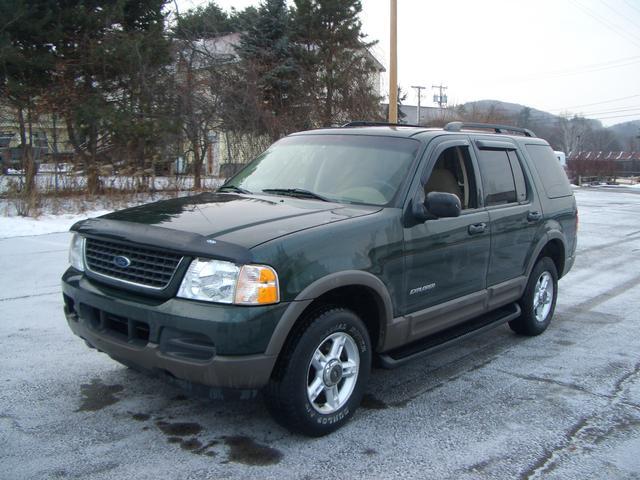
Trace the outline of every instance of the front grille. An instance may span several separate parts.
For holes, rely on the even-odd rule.
[[[87,237],[85,245],[85,257],[88,269],[94,273],[148,288],[163,289],[169,284],[179,264],[182,257],[179,255],[147,247],[101,240]],[[115,262],[116,257],[126,257],[131,263],[127,266],[118,266]]]

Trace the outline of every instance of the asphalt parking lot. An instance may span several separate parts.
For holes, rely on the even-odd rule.
[[[580,189],[576,192],[580,213],[579,250],[574,270],[560,282],[560,293],[555,318],[547,332],[536,338],[517,337],[505,326],[396,370],[375,370],[363,405],[349,425],[330,436],[315,440],[289,434],[272,421],[259,399],[239,401],[214,401],[198,398],[162,381],[139,374],[90,349],[68,329],[62,311],[59,277],[67,264],[68,233],[0,239],[0,479],[80,478],[84,479],[343,478],[511,478],[640,478],[640,194],[624,191]]]

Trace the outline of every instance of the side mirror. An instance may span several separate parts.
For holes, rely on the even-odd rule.
[[[454,194],[442,192],[431,192],[427,194],[424,204],[425,208],[430,214],[437,218],[458,217],[461,212],[461,206],[460,199]]]

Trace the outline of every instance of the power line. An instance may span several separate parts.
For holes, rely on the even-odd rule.
[[[594,118],[597,120],[601,120],[617,118],[636,117],[636,116],[640,117],[640,113],[622,115],[608,116]]]
[[[634,28],[637,28],[637,24],[633,20],[629,20],[628,15],[626,15],[607,3],[603,0],[600,0],[600,4],[601,3],[607,8],[626,21],[632,24]]]
[[[550,111],[558,111],[567,110],[575,108],[585,107],[604,104],[634,98],[640,97],[640,94],[636,94],[628,96],[616,98],[608,100],[601,101],[587,104],[577,105],[555,109],[550,109]]]
[[[581,112],[582,115],[597,115],[601,114],[618,113],[623,112],[640,110],[640,106],[636,106],[628,108],[623,108],[611,110],[605,110],[589,112]]]
[[[631,108],[617,111],[611,111],[593,112],[586,114],[580,114],[578,118],[583,118],[587,120],[603,120],[617,118],[635,117],[636,116],[640,117],[640,107]],[[540,126],[547,125],[555,126],[563,117],[556,116],[554,118],[553,114],[548,114],[551,116],[547,116],[542,114],[536,114],[528,116],[527,120],[528,123]],[[607,113],[620,113],[626,111],[632,112],[619,115],[607,115]],[[510,114],[499,108],[496,113],[502,113],[510,116]]]
[[[625,3],[630,7],[635,10],[639,13],[640,13],[640,8],[639,8],[631,2],[628,0],[624,0]]]
[[[590,8],[585,5],[580,3],[579,0],[570,0],[573,2],[578,4],[586,13],[590,12],[591,16],[598,21],[604,25],[608,24],[617,33],[627,35],[627,38],[630,39],[640,40],[640,36],[636,36],[635,32],[632,31],[630,32],[609,19],[605,17],[599,13],[595,10]]]
[[[543,72],[542,75],[567,75],[577,73],[589,73],[587,71],[604,69],[609,68],[615,68],[619,66],[623,66],[640,61],[640,56],[634,56],[603,62],[565,69],[555,71]]]
[[[627,32],[615,24],[605,19],[584,5],[578,2],[578,0],[571,0],[569,1],[579,8],[585,13],[603,25],[610,30],[623,37],[628,41],[630,41],[636,45],[636,46],[640,46],[640,40],[633,35],[631,35]]]
[[[543,72],[533,75],[525,75],[510,77],[502,77],[493,83],[505,84],[538,81],[547,78],[558,78],[576,75],[584,75],[617,68],[625,67],[640,63],[640,56],[634,56],[616,60],[610,61],[562,70]]]
[[[619,115],[612,115],[593,117],[579,117],[585,120],[603,120],[619,118],[638,117],[640,118],[640,111],[638,112]],[[540,118],[538,119],[530,119],[529,123],[534,125],[541,126],[547,125],[552,126],[556,126],[560,118],[552,119],[551,118],[547,119]]]

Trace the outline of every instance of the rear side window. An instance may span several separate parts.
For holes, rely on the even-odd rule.
[[[485,197],[485,205],[490,206],[517,202],[516,188],[510,160],[506,150],[479,150],[479,163]]]
[[[555,198],[573,195],[565,172],[550,146],[528,144],[526,147],[535,169],[542,181],[544,189],[548,198]]]

